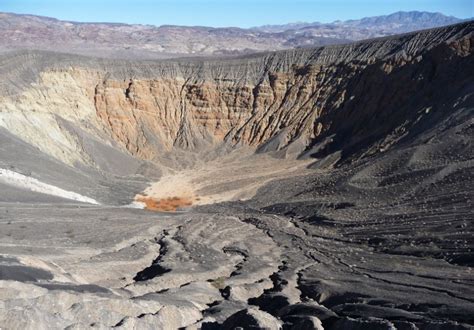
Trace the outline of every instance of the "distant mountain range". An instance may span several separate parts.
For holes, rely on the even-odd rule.
[[[281,25],[266,25],[252,28],[256,30],[270,33],[281,32],[291,30],[306,30],[327,28],[328,29],[336,29],[341,27],[359,29],[366,29],[375,34],[385,34],[401,33],[430,28],[454,24],[464,20],[451,16],[447,16],[440,13],[423,12],[415,11],[405,12],[401,11],[388,15],[370,17],[354,20],[340,21],[336,21],[332,23],[322,23],[318,22],[308,23],[304,22],[292,23]],[[351,35],[348,29],[345,36],[350,37]]]
[[[268,25],[246,29],[230,27],[226,28],[219,28],[196,26],[170,26],[134,25],[115,23],[84,23],[63,21],[52,18],[30,15],[23,15],[8,13],[0,13],[0,51],[8,51],[18,49],[38,49],[114,58],[133,58],[148,59],[193,56],[235,55],[256,52],[344,43],[356,40],[368,39],[457,23],[463,21],[458,18],[437,13],[411,11],[413,12],[399,12],[384,16],[368,17],[357,20],[339,21],[331,23],[292,23],[284,25]]]

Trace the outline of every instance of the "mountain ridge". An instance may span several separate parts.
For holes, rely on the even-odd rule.
[[[0,40],[4,43],[0,48],[0,52],[18,49],[56,50],[61,52],[115,58],[156,59],[195,56],[230,56],[258,52],[311,47],[342,43],[385,36],[434,27],[460,21],[459,19],[430,13],[422,13],[414,18],[408,23],[399,17],[397,24],[382,24],[389,18],[393,21],[397,21],[396,14],[367,18],[363,20],[377,23],[365,23],[361,26],[357,26],[356,21],[346,21],[348,25],[331,23],[305,26],[301,28],[274,32],[257,28],[219,27],[164,25],[160,26],[116,23],[80,23],[33,15],[0,13]],[[429,17],[437,17],[437,20],[430,20]]]
[[[298,22],[283,24],[272,24],[252,27],[249,29],[254,29],[266,31],[284,31],[289,29],[309,27],[313,26],[332,25],[344,25],[351,24],[349,25],[366,24],[375,21],[395,21],[399,23],[403,20],[411,19],[412,20],[416,20],[418,16],[423,16],[431,22],[431,27],[434,27],[453,24],[472,19],[473,18],[462,19],[449,15],[445,15],[439,12],[415,11],[399,11],[386,15],[368,16],[357,19],[339,20],[325,23],[316,21],[314,22]]]

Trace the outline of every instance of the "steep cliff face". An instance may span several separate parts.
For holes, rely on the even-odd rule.
[[[234,145],[247,145],[263,151],[273,151],[291,147],[295,154],[308,150],[321,157],[340,150],[344,157],[384,150],[401,139],[411,127],[427,118],[431,121],[440,120],[448,107],[469,102],[469,78],[472,74],[473,22],[451,27],[348,45],[265,54],[227,60],[140,62],[113,61],[40,53],[24,53],[4,58],[2,85],[4,89],[0,124],[19,136],[62,161],[94,163],[81,146],[80,138],[61,124],[62,119],[98,140],[145,160],[155,160],[162,154],[175,149],[198,151],[215,148],[223,143]],[[13,71],[12,62],[32,63],[32,68],[24,63]]]
[[[94,96],[95,106],[98,116],[110,131],[114,139],[126,147],[129,152],[146,158],[154,153],[176,147],[187,149],[193,149],[208,145],[216,145],[225,141],[234,144],[260,146],[276,135],[283,135],[279,148],[283,148],[297,137],[309,138],[314,136],[313,123],[320,113],[323,101],[337,84],[330,69],[310,67],[295,68],[287,73],[270,74],[268,80],[255,84],[237,84],[233,81],[214,81],[192,82],[181,79],[142,80],[134,79],[127,81],[105,80],[97,85]]]
[[[473,52],[474,38],[472,33],[459,39],[441,44],[421,54],[414,56],[406,55],[395,57],[369,65],[362,70],[353,70],[338,88],[339,94],[334,94],[328,99],[326,109],[318,119],[324,129],[312,142],[316,151],[313,155],[319,158],[340,150],[342,159],[353,159],[386,151],[397,144],[409,142],[424,131],[431,129],[458,110],[470,112],[474,102],[474,86],[471,81],[474,70]],[[329,140],[332,142],[322,145],[320,144]]]

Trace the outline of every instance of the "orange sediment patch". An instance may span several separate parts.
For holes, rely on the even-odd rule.
[[[177,209],[182,208],[190,207],[193,203],[192,198],[182,197],[171,197],[159,199],[154,199],[156,198],[140,195],[139,195],[134,199],[138,202],[145,204],[145,209],[153,211],[175,212]]]

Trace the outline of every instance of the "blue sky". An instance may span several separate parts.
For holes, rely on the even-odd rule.
[[[0,0],[0,11],[6,12],[23,13],[54,17],[59,19],[88,22],[116,22],[150,24],[159,25],[165,24],[219,26],[234,26],[247,27],[266,24],[278,24],[301,21],[311,22],[316,21],[327,22],[387,14],[402,10],[407,11],[412,10],[440,12],[462,18],[474,17],[474,0],[153,0]]]

